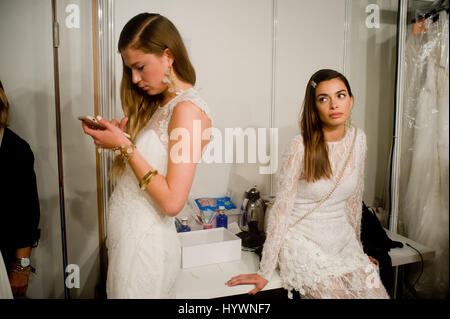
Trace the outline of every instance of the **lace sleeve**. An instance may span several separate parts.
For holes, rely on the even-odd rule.
[[[346,203],[346,207],[347,217],[348,221],[354,230],[359,243],[361,244],[360,234],[361,228],[362,206],[362,200],[364,188],[364,171],[366,151],[367,147],[366,140],[366,135],[362,130],[358,130],[359,134],[355,148],[355,158],[358,172],[357,179],[357,185],[354,194],[350,197]]]
[[[303,168],[303,157],[304,153],[301,135],[297,135],[292,139],[288,148],[283,155],[282,160],[282,165],[278,177],[278,190],[275,201],[270,211],[267,228],[267,235],[262,254],[262,258],[258,274],[269,281],[277,264],[279,251],[283,236],[286,232],[288,217],[293,206],[295,196],[300,175]]]

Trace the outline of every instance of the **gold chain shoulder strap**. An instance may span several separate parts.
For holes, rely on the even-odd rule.
[[[340,183],[344,172],[346,168],[350,158],[353,152],[354,147],[357,135],[357,127],[355,127],[355,131],[353,140],[352,145],[350,151],[342,168],[337,178],[335,185],[313,208],[301,217],[293,224],[289,227],[293,227],[306,217],[308,216],[327,200],[332,194]]]

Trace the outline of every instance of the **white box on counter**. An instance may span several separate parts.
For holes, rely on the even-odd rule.
[[[192,231],[188,232],[178,233],[182,251],[182,268],[186,268],[212,264],[240,260],[241,258],[241,239],[223,227],[210,229]]]

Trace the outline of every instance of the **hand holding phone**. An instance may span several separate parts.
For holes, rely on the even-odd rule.
[[[94,117],[86,115],[84,116],[79,116],[78,119],[84,122],[89,128],[97,130],[105,130],[106,128],[106,127],[98,122],[95,117]]]
[[[96,130],[105,130],[106,128],[103,124],[99,123],[95,117],[87,115],[83,115],[85,116],[79,116],[78,119],[85,123],[89,128]],[[125,132],[122,133],[128,138],[131,138],[131,136]]]

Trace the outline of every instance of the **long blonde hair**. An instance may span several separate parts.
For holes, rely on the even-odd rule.
[[[145,53],[150,53],[161,57],[167,48],[171,51],[174,60],[172,67],[176,75],[179,79],[192,85],[195,85],[196,79],[196,73],[190,61],[186,48],[178,31],[172,22],[163,16],[155,13],[142,13],[129,20],[122,30],[119,38],[118,47],[119,52],[128,48],[139,50]],[[120,89],[120,93],[123,111],[128,120],[126,128],[133,142],[138,134],[144,127],[160,104],[163,98],[162,94],[150,95],[139,89],[132,81],[131,69],[126,66],[122,58],[123,66],[123,72]],[[121,157],[117,156],[114,162],[113,169],[113,173],[116,177],[124,169],[125,163]]]

